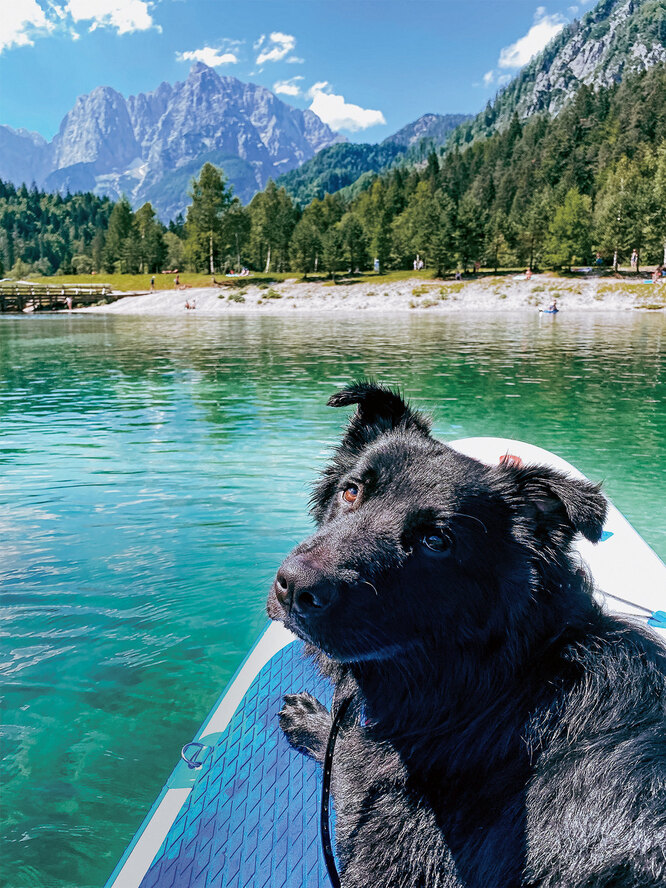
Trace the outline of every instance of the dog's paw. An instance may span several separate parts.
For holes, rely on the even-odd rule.
[[[329,733],[331,726],[331,716],[327,709],[317,700],[306,692],[298,694],[284,696],[285,703],[279,714],[279,723],[288,741],[292,746],[305,752],[319,761],[323,761]]]

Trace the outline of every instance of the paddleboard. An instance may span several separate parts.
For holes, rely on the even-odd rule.
[[[183,746],[180,760],[109,880],[105,888],[248,888],[316,888],[330,886],[320,845],[319,822],[321,767],[289,746],[277,724],[283,695],[307,690],[329,707],[332,699],[332,687],[303,655],[303,644],[279,624],[271,622],[260,637],[195,737]],[[621,614],[651,627],[666,640],[666,566],[614,506],[610,505],[602,541],[595,546],[581,538],[576,545],[578,556],[588,566],[597,584],[599,601],[607,611]],[[578,478],[585,477],[565,460],[534,445],[502,438],[470,438],[450,443],[456,450],[493,465],[509,454],[531,464],[545,464]]]

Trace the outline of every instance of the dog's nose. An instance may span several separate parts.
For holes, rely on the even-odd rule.
[[[295,555],[287,558],[278,571],[275,581],[275,594],[282,606],[305,615],[312,612],[325,609],[333,600],[333,587],[324,579],[312,560],[305,555]]]

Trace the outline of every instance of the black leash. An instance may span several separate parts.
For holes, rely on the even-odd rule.
[[[321,838],[324,857],[329,877],[333,888],[342,888],[336,866],[332,847],[329,823],[329,812],[330,790],[333,755],[337,737],[341,723],[352,700],[351,695],[342,701],[333,720],[328,740],[324,762],[323,781],[320,814]]]

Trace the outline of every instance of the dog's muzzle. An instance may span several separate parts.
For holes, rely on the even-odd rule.
[[[337,596],[336,586],[323,575],[320,567],[310,553],[290,555],[278,570],[274,583],[273,591],[278,603],[286,614],[307,618],[315,614],[322,614],[329,608]]]

